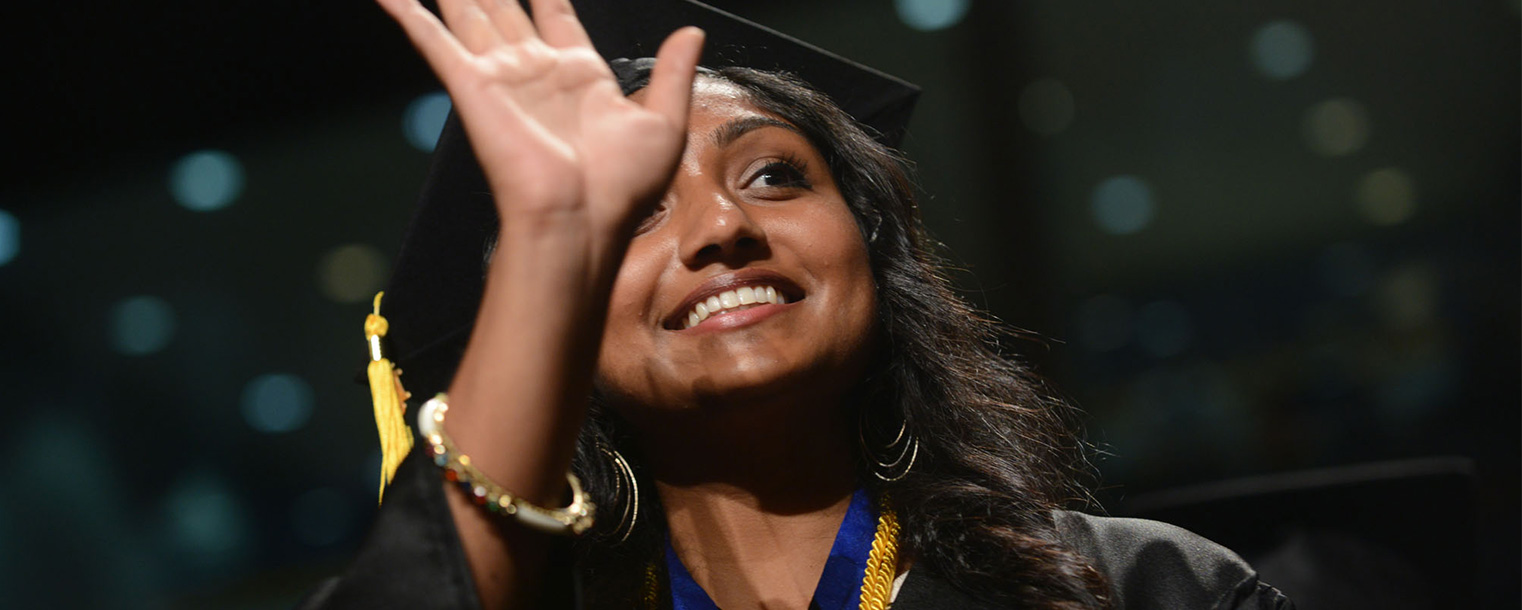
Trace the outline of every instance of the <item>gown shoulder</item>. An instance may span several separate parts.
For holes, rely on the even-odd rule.
[[[1057,511],[1053,516],[1059,536],[1064,543],[1088,560],[1109,581],[1113,610],[1293,610],[1293,605],[1282,593],[1259,580],[1255,570],[1231,550],[1187,530],[1158,521],[1094,516],[1070,511]],[[893,606],[895,610],[930,610],[949,609],[1004,610],[1004,606],[982,602],[956,589],[929,570],[911,570]]]

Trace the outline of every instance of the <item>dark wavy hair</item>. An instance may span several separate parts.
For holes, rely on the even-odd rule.
[[[1107,608],[1109,588],[1101,574],[1057,537],[1053,511],[1073,500],[1089,497],[1078,482],[1088,473],[1071,406],[1052,396],[1026,366],[1001,354],[998,341],[1010,334],[955,294],[921,220],[905,160],[876,140],[828,98],[792,76],[744,68],[703,70],[702,77],[722,79],[743,89],[754,105],[795,125],[823,155],[866,240],[877,291],[879,345],[886,346],[852,394],[849,406],[870,421],[904,422],[920,444],[916,463],[906,476],[889,483],[870,475],[868,458],[858,468],[860,482],[877,494],[887,494],[902,523],[901,547],[913,560],[913,570],[927,570],[974,597],[1024,608],[1062,610]],[[641,485],[640,520],[626,540],[616,529],[628,495],[617,494],[618,474],[599,446],[619,448],[640,478],[645,478],[626,424],[594,395],[591,414],[579,440],[575,466],[604,518],[578,543],[577,556],[592,607],[630,608],[663,553],[664,520],[652,485]]]

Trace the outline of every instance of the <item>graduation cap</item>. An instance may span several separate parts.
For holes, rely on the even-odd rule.
[[[391,329],[380,329],[389,344],[388,353],[405,372],[406,386],[421,396],[445,390],[461,357],[482,296],[488,246],[498,230],[496,212],[487,183],[457,118],[451,115],[438,141],[433,165],[417,211],[405,238],[385,294],[384,311]],[[691,0],[573,0],[576,11],[597,50],[608,60],[653,57],[661,42],[673,31],[693,24],[707,33],[702,66],[712,68],[736,66],[791,73],[824,93],[884,144],[895,147],[902,136],[919,90],[913,85],[733,15]],[[378,339],[372,338],[371,388],[379,394],[392,385],[390,371],[375,371],[379,356]],[[367,325],[367,335],[379,327],[373,318]],[[388,433],[388,424],[381,423],[383,445]],[[397,424],[390,425],[391,434],[397,439]],[[381,408],[377,397],[377,417],[380,424]]]

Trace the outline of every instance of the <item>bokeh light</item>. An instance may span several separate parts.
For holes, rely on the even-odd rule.
[[[249,544],[248,519],[229,485],[221,477],[205,472],[195,472],[181,477],[166,495],[163,508],[168,539],[178,550],[186,554],[194,564],[206,567],[226,564],[239,558],[247,553]]]
[[[1192,328],[1188,314],[1181,305],[1174,301],[1162,300],[1147,304],[1138,311],[1136,317],[1136,333],[1137,341],[1143,349],[1153,356],[1161,358],[1176,355],[1184,351],[1192,337]]]
[[[1441,276],[1435,266],[1424,261],[1411,261],[1399,265],[1390,270],[1381,280],[1377,295],[1376,307],[1383,322],[1393,329],[1407,331],[1428,326],[1438,317],[1441,293]]]
[[[1343,156],[1361,149],[1370,137],[1370,127],[1367,113],[1362,105],[1350,99],[1341,98],[1324,101],[1311,107],[1304,116],[1303,135],[1308,146],[1317,153],[1326,156]]]
[[[1383,226],[1390,226],[1402,223],[1411,218],[1417,207],[1416,189],[1413,180],[1404,172],[1396,168],[1382,168],[1370,172],[1361,178],[1355,192],[1355,200],[1360,215],[1370,223]]]
[[[330,545],[343,539],[349,532],[352,520],[351,509],[348,501],[343,494],[332,488],[323,487],[309,491],[296,498],[292,503],[290,510],[291,526],[296,539],[307,546],[318,547]]]
[[[241,403],[243,416],[248,424],[257,431],[268,433],[285,433],[301,428],[309,419],[313,406],[313,393],[309,385],[299,377],[289,374],[278,373],[259,376],[249,382],[243,391]]]
[[[1287,80],[1303,74],[1310,66],[1314,58],[1314,47],[1312,39],[1307,29],[1295,22],[1287,20],[1278,20],[1266,24],[1257,30],[1252,39],[1250,46],[1251,59],[1255,67],[1266,77],[1276,80]]]
[[[0,208],[0,266],[7,264],[18,255],[20,248],[20,223],[13,215]]]
[[[124,299],[116,305],[111,314],[110,334],[113,348],[120,353],[135,356],[151,354],[162,350],[174,336],[177,324],[173,308],[165,301],[154,296],[142,295]]]
[[[899,17],[906,25],[917,30],[930,31],[944,29],[956,24],[964,18],[970,6],[970,0],[895,0],[894,4]]]
[[[109,452],[96,426],[53,404],[37,404],[16,410],[16,414],[36,414],[33,420],[12,422],[15,432],[6,447],[20,455],[46,456],[48,467],[16,472],[6,483],[6,490],[27,496],[56,497],[68,502],[86,502],[93,492],[117,490],[118,463]]]
[[[227,207],[242,193],[244,182],[244,173],[240,162],[230,153],[217,150],[203,150],[188,154],[178,160],[171,169],[169,183],[171,195],[183,207],[196,211],[212,211]]]
[[[361,244],[349,244],[332,249],[321,258],[317,270],[318,285],[322,294],[328,298],[341,303],[368,302],[383,286],[386,279],[388,266],[386,258],[376,248]]]
[[[1091,213],[1096,223],[1104,232],[1116,235],[1134,234],[1146,228],[1154,217],[1154,204],[1151,189],[1141,178],[1130,175],[1120,175],[1105,179],[1094,190],[1091,201]]]
[[[403,124],[404,136],[410,145],[424,152],[432,152],[435,148],[452,106],[451,100],[445,92],[432,92],[418,97],[408,105],[404,111]]]
[[[1036,133],[1048,136],[1056,134],[1066,129],[1072,123],[1075,113],[1075,100],[1070,90],[1062,83],[1054,79],[1040,79],[1026,86],[1018,98],[1018,108],[1021,119],[1027,128]]]

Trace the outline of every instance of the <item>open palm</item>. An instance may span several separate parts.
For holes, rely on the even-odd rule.
[[[633,218],[663,195],[683,148],[692,80],[703,41],[702,32],[690,27],[672,34],[661,47],[643,104],[626,98],[566,0],[531,0],[532,20],[516,0],[439,0],[443,23],[415,0],[377,0],[402,26],[449,91],[493,191],[504,223],[527,216],[569,216],[600,235],[625,234]]]

